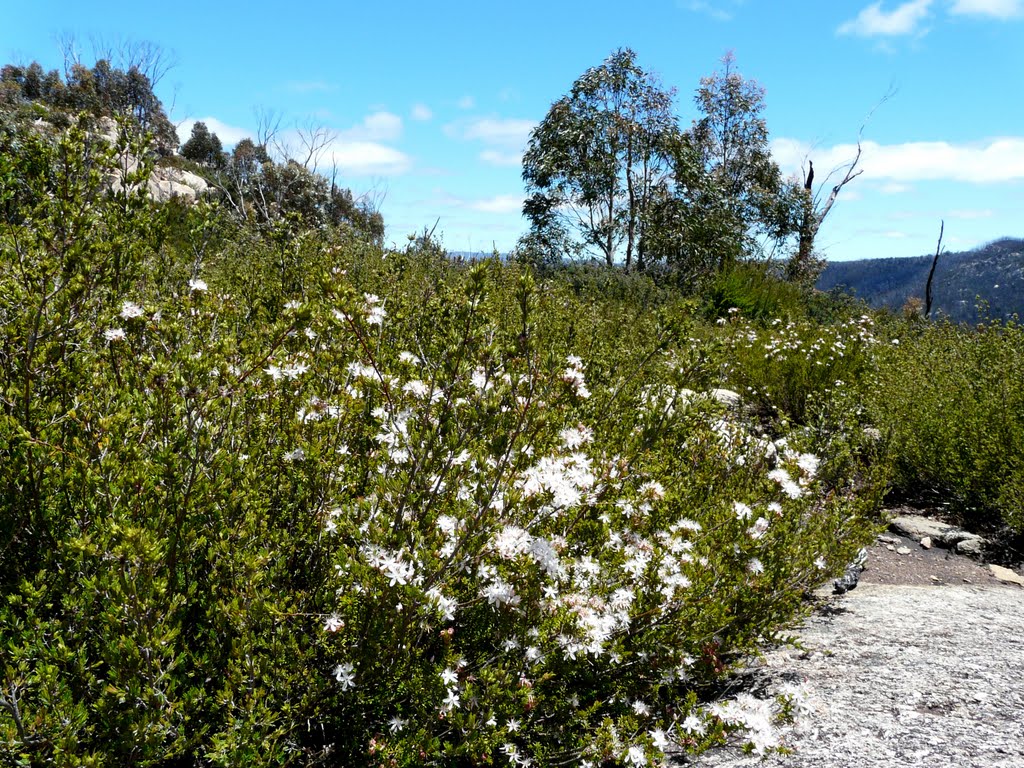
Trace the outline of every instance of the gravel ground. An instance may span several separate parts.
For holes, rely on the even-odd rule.
[[[763,765],[774,768],[889,768],[893,766],[996,768],[1024,768],[1024,588],[996,583],[978,568],[969,584],[961,574],[941,576],[938,585],[870,583],[866,577],[856,590],[830,601],[827,608],[812,615],[798,633],[806,650],[776,649],[750,672],[766,688],[782,681],[805,681],[810,691],[810,709],[784,738],[793,754],[770,756],[764,761],[731,749],[718,750],[684,764],[720,768]],[[940,566],[925,562],[929,572]]]

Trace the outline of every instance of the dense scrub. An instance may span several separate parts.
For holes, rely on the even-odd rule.
[[[893,338],[865,387],[865,404],[871,418],[885,434],[896,473],[895,481],[905,493],[925,494],[946,501],[967,526],[978,528],[1005,525],[1024,533],[1024,329],[1013,321],[1003,324],[995,322],[964,328],[947,322],[935,324],[911,323],[902,325],[899,336]]]
[[[538,277],[514,263],[453,264],[426,240],[394,253],[331,227],[249,228],[211,204],[155,206],[137,195],[105,190],[112,153],[75,128],[56,135],[8,135],[0,163],[0,666],[0,754],[4,763],[27,765],[646,765],[671,746],[696,752],[734,733],[760,751],[776,745],[775,724],[792,700],[718,699],[716,682],[735,661],[784,630],[802,612],[805,593],[841,569],[874,532],[878,490],[855,408],[836,399],[828,418],[764,417],[726,408],[703,393],[734,380],[737,362],[725,329],[701,324],[695,303],[645,278],[584,269]],[[779,371],[763,375],[757,397],[772,398]]]

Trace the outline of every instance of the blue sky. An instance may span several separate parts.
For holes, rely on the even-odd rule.
[[[632,12],[620,1],[520,0],[516,3],[347,1],[166,3],[38,0],[6,4],[0,29],[0,55],[7,61],[61,67],[60,37],[75,37],[84,63],[93,64],[93,41],[152,41],[176,62],[157,89],[186,140],[193,120],[203,120],[228,144],[257,131],[259,109],[280,116],[283,137],[295,144],[297,127],[326,127],[335,138],[321,160],[321,170],[336,166],[342,184],[379,202],[390,242],[403,244],[407,234],[435,226],[451,250],[508,250],[524,229],[519,159],[530,130],[579,75],[621,46],[635,49],[640,65],[677,90],[677,111],[684,126],[694,118],[693,92],[729,49],[734,52],[739,71],[766,87],[767,120],[777,161],[790,174],[809,156],[821,180],[829,169],[849,160],[863,124],[863,175],[845,188],[818,238],[828,259],[918,255],[934,250],[940,219],[946,219],[946,246],[956,251],[1005,235],[1024,236],[1024,0],[955,0],[775,2],[764,0],[645,0]]]

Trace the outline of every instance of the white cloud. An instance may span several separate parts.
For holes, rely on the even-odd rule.
[[[384,176],[397,175],[408,171],[412,164],[409,157],[395,148],[371,141],[337,141],[327,147],[318,164],[320,168],[329,168],[335,165],[341,173],[354,176],[377,175]]]
[[[244,138],[254,138],[254,133],[247,129],[227,124],[214,117],[209,117],[188,118],[177,124],[176,131],[180,141],[183,145],[190,138],[193,126],[198,122],[204,123],[211,132],[217,135],[225,149],[229,149]]]
[[[707,0],[680,0],[680,6],[687,10],[698,13],[702,13],[720,21],[729,21],[735,16],[735,6],[739,5],[741,0],[729,0],[714,2],[710,2]]]
[[[973,220],[990,218],[994,215],[994,211],[990,209],[956,209],[948,212],[949,218],[964,220]]]
[[[517,151],[503,151],[495,149],[489,149],[481,152],[479,158],[484,162],[490,165],[502,167],[513,167],[521,165],[522,159],[522,153]]]
[[[286,88],[290,91],[297,93],[322,93],[331,92],[337,89],[336,85],[323,81],[291,81],[286,84]]]
[[[987,16],[1002,19],[1006,19],[1024,16],[1024,0],[955,0],[950,13],[957,15],[970,15]]]
[[[361,142],[393,141],[401,136],[403,125],[400,117],[392,113],[384,111],[379,111],[369,115],[358,125],[341,133],[339,137],[342,141]]]
[[[865,37],[910,35],[917,31],[919,24],[926,18],[933,0],[911,0],[898,6],[892,11],[883,11],[881,2],[875,2],[863,9],[854,19],[844,22],[837,30],[837,34]]]
[[[420,121],[428,121],[432,119],[433,114],[429,107],[422,103],[416,103],[411,109],[410,115],[413,120]]]
[[[505,214],[508,213],[517,213],[522,210],[523,200],[522,195],[510,194],[500,195],[489,198],[470,202],[465,205],[470,209],[478,212]]]
[[[531,132],[536,125],[536,121],[525,119],[497,118],[480,118],[465,124],[456,124],[448,126],[449,135],[456,135],[468,140],[477,140],[490,145],[503,147],[511,149],[520,149],[525,146]]]
[[[1004,137],[974,143],[954,144],[947,142],[911,142],[900,144],[883,145],[869,141],[862,142],[861,168],[865,171],[862,178],[903,183],[931,180],[942,180],[981,184],[1024,180],[1024,137]],[[798,140],[782,138],[772,141],[772,153],[784,171],[796,173],[805,159],[809,157],[815,162],[819,180],[824,172],[850,163],[856,154],[856,145],[846,144],[818,150]]]

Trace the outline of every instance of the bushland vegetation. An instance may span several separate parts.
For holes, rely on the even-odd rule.
[[[3,113],[0,151],[0,759],[11,765],[647,765],[676,749],[695,753],[732,738],[761,753],[780,747],[779,728],[803,699],[798,685],[756,696],[726,694],[725,675],[765,643],[784,639],[813,589],[839,573],[880,527],[879,507],[890,480],[948,488],[967,510],[989,510],[1020,526],[1018,495],[993,479],[1020,478],[1019,451],[998,453],[999,444],[1020,445],[1020,332],[1014,325],[974,331],[870,315],[854,302],[829,299],[781,278],[771,266],[730,257],[694,284],[648,254],[644,271],[532,258],[456,263],[428,235],[387,250],[373,229],[298,204],[255,212],[221,194],[196,203],[152,203],[137,185],[108,183],[120,151],[95,137],[77,116],[45,132],[25,126],[21,101]],[[952,400],[952,390],[993,365],[1005,371],[972,383],[973,400]],[[135,156],[146,157],[152,131],[121,131]],[[943,408],[971,409],[955,435]],[[956,451],[929,451],[933,434]],[[934,362],[952,350],[957,363]]]

